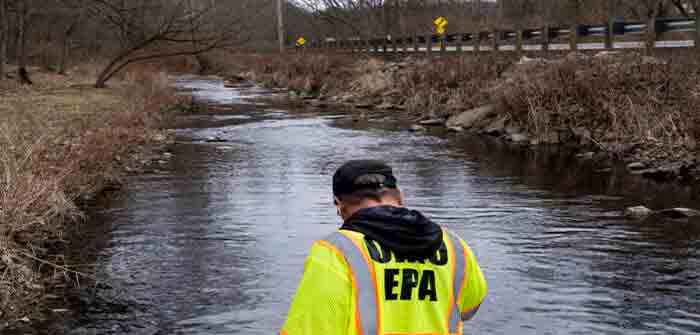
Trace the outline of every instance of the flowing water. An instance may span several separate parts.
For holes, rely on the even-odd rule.
[[[653,207],[698,205],[696,191],[672,185],[658,185],[619,173],[596,173],[592,167],[576,163],[569,154],[514,148],[496,141],[452,134],[407,132],[404,125],[381,113],[369,113],[360,121],[356,113],[293,108],[255,99],[277,93],[247,86],[226,89],[218,78],[180,77],[178,86],[210,106],[208,111],[183,117],[177,131],[178,142],[170,148],[172,156],[152,173],[132,178],[124,194],[95,209],[89,225],[99,237],[96,259],[106,287],[84,301],[76,319],[70,322],[69,334],[275,334],[281,325],[303,269],[304,258],[313,242],[336,230],[340,223],[332,203],[330,183],[333,170],[346,159],[365,157],[385,159],[394,166],[409,205],[463,236],[475,251],[489,284],[490,293],[475,320],[465,324],[465,334],[695,334],[700,332],[700,223],[656,218],[640,221],[621,217],[623,207],[643,203]],[[226,141],[217,143],[207,142],[208,137]]]

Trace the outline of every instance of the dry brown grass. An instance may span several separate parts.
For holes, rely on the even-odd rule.
[[[274,87],[284,87],[293,90],[315,94],[326,94],[338,92],[346,88],[352,75],[351,68],[355,60],[344,55],[309,53],[289,53],[282,55],[270,52],[218,52],[206,55],[211,70],[224,75],[243,75],[263,85]]]
[[[505,53],[409,59],[393,63],[360,55],[334,54],[281,55],[277,54],[226,53],[219,55],[218,69],[231,74],[246,73],[246,77],[271,86],[285,87],[312,94],[335,95],[351,94],[374,102],[380,100],[402,106],[418,117],[444,118],[459,112],[488,104],[496,104],[500,113],[496,119],[505,118],[528,132],[531,138],[542,143],[565,141],[584,134],[586,141],[612,154],[622,156],[654,147],[656,151],[692,151],[698,149],[697,141],[700,136],[700,63],[693,53],[664,53],[655,58],[629,53],[600,57],[578,55],[558,56],[553,60],[543,60],[516,66],[517,57]]]
[[[0,318],[9,319],[25,312],[28,306],[17,306],[41,291],[43,278],[39,272],[37,260],[47,257],[52,245],[62,240],[64,224],[80,218],[81,213],[75,202],[79,197],[99,191],[104,184],[117,176],[116,169],[136,146],[151,143],[158,137],[157,127],[160,107],[173,99],[165,87],[166,79],[162,73],[136,68],[126,72],[107,89],[96,89],[91,86],[100,64],[86,64],[76,68],[67,77],[45,73],[33,73],[34,87],[23,87],[6,81],[0,95]]]
[[[483,104],[489,103],[491,98],[488,89],[499,77],[504,68],[511,64],[512,58],[490,56],[467,56],[438,58],[430,61],[425,60],[409,67],[396,76],[395,88],[407,97],[406,104],[409,111],[434,117],[446,117],[457,112],[478,107]]]
[[[502,84],[498,86],[498,97],[507,107],[513,118],[526,126],[532,134],[537,135],[574,128],[585,129],[591,133],[591,140],[607,151],[620,154],[640,145],[652,145],[673,148],[683,147],[692,150],[696,147],[700,129],[698,113],[700,98],[700,70],[696,60],[690,57],[658,59],[631,54],[613,57],[567,57],[561,60],[522,66]]]

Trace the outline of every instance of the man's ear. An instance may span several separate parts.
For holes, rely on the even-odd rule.
[[[399,191],[399,195],[398,204],[403,207],[404,205],[404,194],[400,189]]]
[[[334,203],[336,207],[338,216],[344,219],[343,215],[343,211],[344,207],[341,201],[336,197],[334,197]]]

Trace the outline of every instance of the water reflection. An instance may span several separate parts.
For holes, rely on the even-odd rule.
[[[331,205],[330,176],[335,167],[350,158],[367,157],[385,159],[394,165],[410,206],[425,211],[430,217],[462,235],[477,253],[490,285],[490,293],[478,319],[465,325],[466,332],[476,334],[648,334],[667,333],[690,334],[700,332],[700,293],[698,289],[700,224],[656,220],[632,221],[620,217],[620,208],[643,201],[652,206],[697,204],[696,194],[671,186],[661,186],[620,174],[603,177],[590,166],[572,163],[572,155],[517,149],[484,139],[425,136],[376,127],[358,126],[348,116],[304,111],[270,115],[268,108],[231,99],[238,106],[225,112],[245,117],[217,119],[217,115],[198,115],[178,131],[179,144],[173,148],[174,158],[160,173],[133,180],[127,198],[112,203],[109,217],[113,230],[109,244],[102,251],[105,278],[114,286],[129,292],[133,299],[148,304],[148,319],[161,334],[271,334],[279,328],[302,271],[304,258],[312,242],[334,230],[339,222]],[[138,333],[138,327],[112,327],[115,316],[96,313],[82,319],[82,327],[102,329],[102,333]],[[225,92],[218,81],[210,79],[203,83],[189,78],[188,87]],[[224,137],[228,143],[205,143],[202,139],[212,136]],[[245,88],[226,96],[243,96]],[[215,121],[215,128],[205,126]]]

